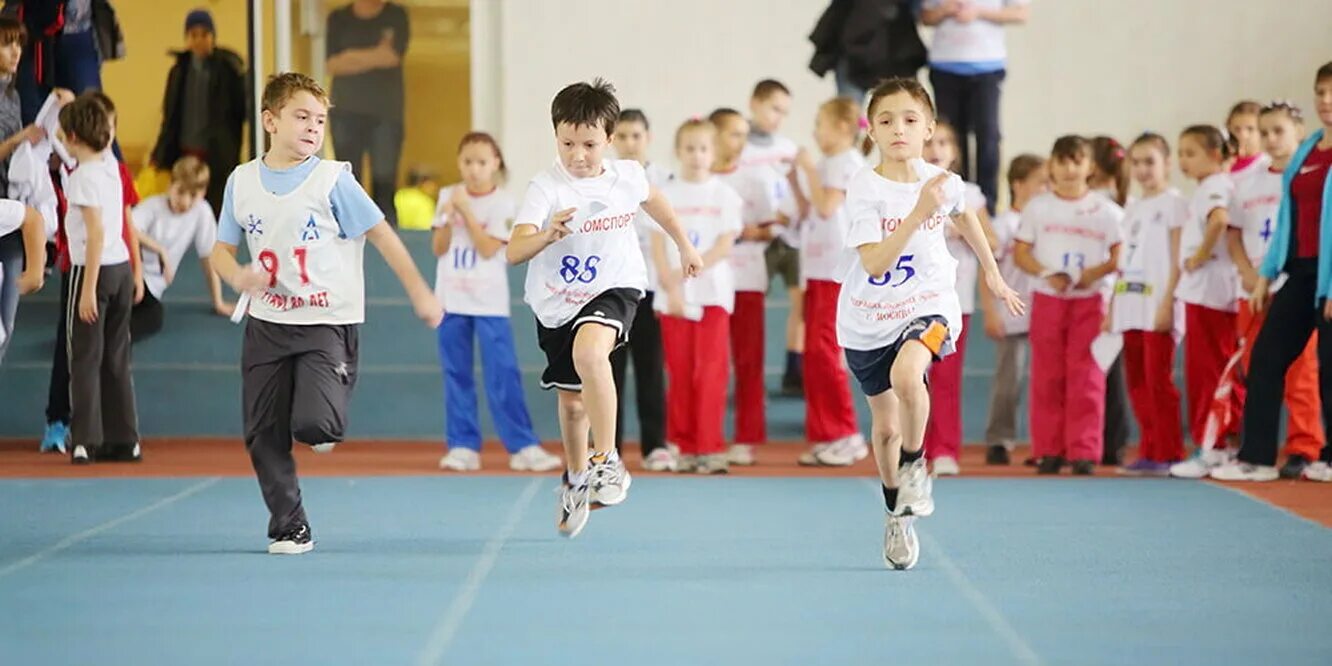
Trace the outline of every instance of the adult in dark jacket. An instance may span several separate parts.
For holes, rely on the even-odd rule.
[[[212,175],[206,197],[215,214],[220,215],[226,178],[239,162],[246,111],[245,66],[239,55],[233,51],[215,46],[215,29],[211,15],[205,10],[195,10],[188,15],[185,24],[186,50],[172,53],[176,61],[169,73],[163,104],[163,121],[152,156],[152,162],[160,168],[169,170],[184,155],[194,155],[206,162]]]
[[[24,49],[16,83],[22,105],[22,122],[26,125],[32,123],[49,93],[56,88],[66,88],[77,94],[90,90],[102,90],[100,71],[103,62],[122,58],[125,53],[124,38],[110,0],[4,0],[3,12],[16,17],[24,23],[29,39]]]
[[[863,100],[866,91],[884,79],[898,76],[912,78],[926,62],[926,50],[917,30],[916,17],[920,0],[833,0],[826,9],[809,37],[816,51],[808,67],[821,78],[829,71],[834,71],[839,95]]]

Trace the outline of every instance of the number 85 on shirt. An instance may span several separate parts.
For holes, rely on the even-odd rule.
[[[868,280],[869,284],[877,286],[890,286],[894,288],[903,286],[915,276],[916,272],[912,264],[915,255],[901,255],[892,270],[886,272],[881,276],[869,276]]]

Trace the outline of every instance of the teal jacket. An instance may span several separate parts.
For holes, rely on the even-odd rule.
[[[1289,255],[1294,223],[1290,193],[1291,183],[1306,159],[1324,135],[1324,129],[1320,129],[1299,146],[1283,174],[1282,181],[1282,195],[1278,209],[1274,236],[1260,269],[1260,276],[1272,281],[1281,273]],[[1329,172],[1324,184],[1320,225],[1316,298],[1315,307],[1332,292],[1332,168]]]

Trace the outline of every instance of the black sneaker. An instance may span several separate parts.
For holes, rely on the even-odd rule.
[[[1311,462],[1304,457],[1299,455],[1291,455],[1279,471],[1280,478],[1285,479],[1296,479],[1300,478],[1304,470]]]
[[[141,448],[138,442],[130,444],[105,444],[97,451],[97,460],[100,462],[138,462],[142,460]]]
[[[1123,464],[1124,452],[1126,447],[1120,447],[1112,449],[1107,449],[1103,454],[1101,464],[1108,466],[1113,466],[1117,467]]]
[[[298,555],[310,552],[314,546],[311,531],[307,524],[300,524],[284,533],[270,543],[268,547],[268,553],[273,554]]]
[[[1063,456],[1042,456],[1037,463],[1037,474],[1042,475],[1056,475],[1060,473],[1065,463]]]
[[[1071,462],[1071,473],[1076,476],[1089,476],[1094,475],[1096,466],[1096,461],[1092,460],[1075,460]]]
[[[781,397],[796,398],[803,397],[804,393],[803,380],[802,376],[791,374],[784,374],[781,387],[779,394]]]
[[[1010,465],[1010,454],[1008,450],[1005,446],[996,444],[988,447],[986,454],[986,464],[991,465]]]
[[[77,445],[72,447],[70,453],[71,459],[71,463],[75,465],[82,465],[91,464],[95,459],[94,452],[84,445]]]

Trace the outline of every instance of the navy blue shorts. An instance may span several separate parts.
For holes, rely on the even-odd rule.
[[[607,326],[617,331],[616,347],[627,343],[642,291],[630,288],[612,288],[600,294],[587,303],[572,320],[557,328],[546,328],[537,320],[538,344],[547,357],[547,368],[542,374],[541,385],[544,390],[559,389],[573,391],[582,391],[582,381],[575,368],[572,353],[572,347],[578,328],[587,323],[595,323]]]
[[[939,360],[939,353],[948,337],[949,331],[946,318],[936,315],[931,315],[911,321],[898,339],[890,345],[872,350],[844,349],[848,366],[859,383],[863,393],[867,396],[879,395],[891,388],[891,369],[902,346],[908,341],[918,340],[932,352],[935,361]]]

